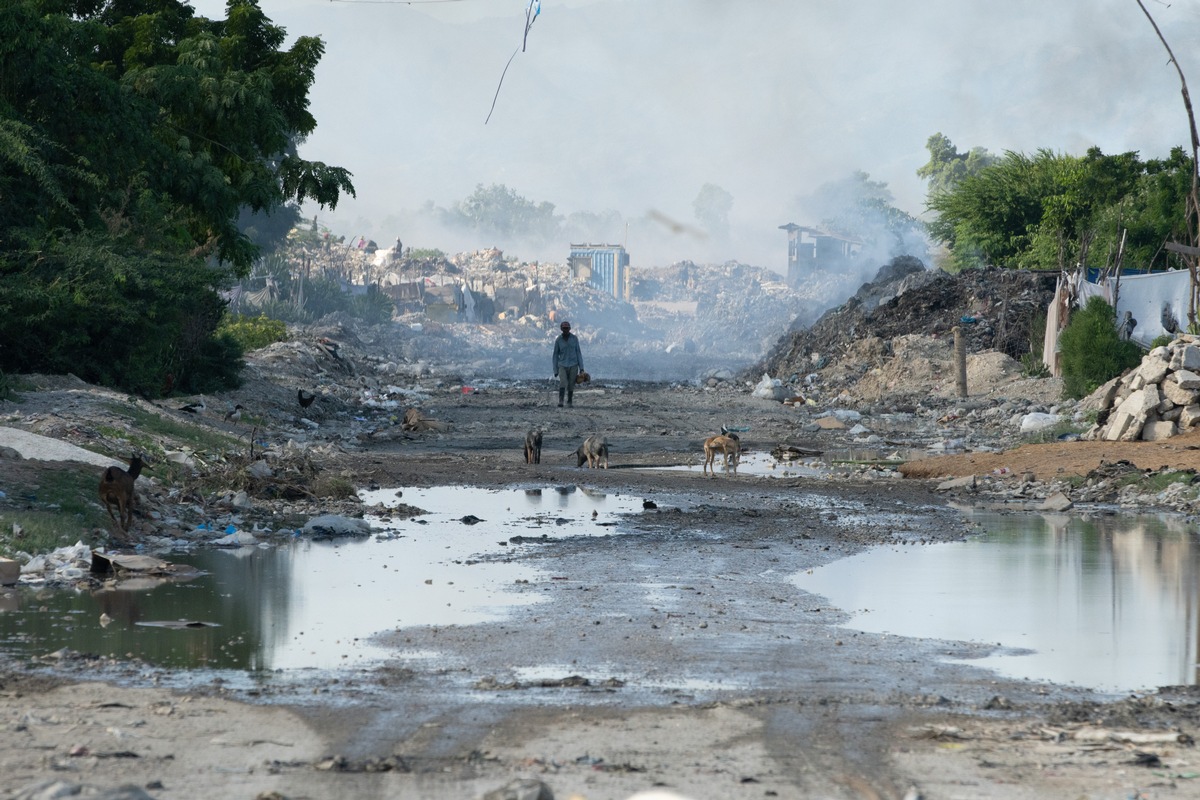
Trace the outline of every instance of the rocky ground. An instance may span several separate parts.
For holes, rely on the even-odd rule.
[[[1185,686],[1120,699],[1064,687],[1001,679],[970,664],[995,647],[867,634],[839,627],[848,614],[799,591],[783,578],[880,543],[954,541],[972,532],[946,498],[1033,509],[1063,490],[1082,508],[1094,503],[1194,512],[1190,481],[1164,492],[1146,474],[1196,469],[1195,437],[1107,444],[1058,438],[1088,427],[1086,404],[1063,403],[1056,379],[1026,377],[1009,353],[974,349],[969,366],[970,396],[956,397],[945,329],[862,332],[805,352],[793,371],[767,361],[743,375],[663,383],[598,378],[576,395],[574,408],[558,409],[547,380],[499,380],[462,360],[425,358],[428,347],[452,354],[489,331],[359,329],[346,320],[327,320],[251,356],[244,387],[225,396],[157,401],[132,398],[61,377],[19,376],[17,396],[0,407],[0,445],[26,449],[26,459],[0,458],[0,547],[22,550],[39,515],[74,514],[67,539],[147,551],[204,540],[232,525],[268,546],[321,513],[366,514],[353,490],[371,486],[577,486],[645,498],[646,503],[607,536],[557,536],[507,553],[545,577],[520,589],[552,598],[495,624],[401,629],[380,639],[397,653],[437,653],[339,673],[233,680],[108,658],[5,659],[0,677],[0,797],[56,797],[49,783],[126,790],[102,796],[173,798],[234,797],[622,798],[650,789],[696,798],[897,798],[1192,797],[1200,768],[1192,740],[1200,726],[1200,694]],[[91,492],[101,468],[93,463],[32,461],[31,433],[120,459],[135,451],[149,455],[131,534],[118,533],[93,498],[67,503],[72,492]],[[738,430],[747,452],[814,458],[820,477],[700,475],[700,442],[726,425]],[[593,433],[608,437],[610,469],[579,469],[573,450]],[[545,432],[541,464],[524,464],[522,437],[533,426]],[[52,581],[36,591],[90,591],[89,582]],[[1052,427],[1021,431],[1032,415],[1056,416]],[[994,305],[978,306],[978,319],[997,332]],[[318,396],[308,409],[296,402],[300,387]],[[246,407],[239,421],[224,419],[236,403]]]

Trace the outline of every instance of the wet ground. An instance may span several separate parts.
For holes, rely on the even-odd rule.
[[[833,466],[768,466],[762,455],[784,439],[803,445],[784,409],[722,397],[684,396],[694,407],[655,395],[611,393],[559,415],[529,399],[476,396],[430,410],[452,424],[451,434],[416,436],[341,456],[328,469],[350,471],[369,492],[377,533],[355,541],[278,541],[246,551],[194,551],[169,555],[198,564],[208,575],[126,598],[35,592],[3,619],[18,647],[5,674],[0,765],[18,786],[65,766],[102,783],[161,781],[156,797],[254,796],[267,788],[289,797],[476,797],[520,777],[542,779],[557,797],[622,800],[638,789],[663,786],[695,798],[852,798],[965,797],[1127,796],[1153,782],[1157,797],[1190,797],[1194,753],[1183,742],[1141,744],[1159,757],[1161,775],[1127,766],[1133,755],[1119,742],[1100,754],[1071,738],[1085,724],[1155,733],[1197,730],[1197,701],[1183,689],[1124,702],[1129,686],[1098,691],[994,669],[1029,659],[1032,641],[987,627],[989,614],[968,614],[964,629],[913,629],[922,616],[951,621],[980,587],[1028,601],[1019,634],[1032,635],[1063,608],[1093,622],[1127,609],[1133,625],[1162,624],[1137,641],[1145,649],[1178,639],[1194,606],[1194,534],[1167,524],[1087,521],[977,517],[950,506],[925,483],[880,476],[848,480]],[[737,475],[701,476],[697,444],[717,420],[750,421],[747,458]],[[571,454],[583,434],[606,432],[614,450],[610,470],[577,470]],[[81,741],[98,750],[113,730],[123,731],[138,760],[71,760],[65,753]],[[90,636],[79,649],[118,658],[30,659],[67,629]],[[959,583],[970,562],[928,567],[940,555],[978,548],[994,579]],[[542,465],[522,464],[517,432],[535,423],[547,431]],[[104,677],[119,689],[44,691],[36,684]],[[418,518],[387,513],[393,501],[426,509]],[[208,753],[205,743],[232,739],[252,744]],[[1186,644],[1146,660],[1195,657]],[[1113,626],[1095,638],[1123,641],[1131,628]],[[209,623],[206,627],[162,628],[170,619]],[[226,719],[222,734],[192,722]],[[1109,582],[1110,594],[1072,591]],[[193,698],[205,711],[194,719],[184,711]],[[873,627],[873,616],[909,608]],[[163,702],[181,710],[158,720]],[[995,599],[984,610],[1003,621]],[[209,705],[227,697],[252,703]]]

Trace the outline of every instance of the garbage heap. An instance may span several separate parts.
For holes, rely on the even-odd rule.
[[[1168,345],[1154,348],[1143,359],[1138,367],[1100,387],[1085,402],[1085,407],[1095,407],[1099,410],[1098,423],[1089,434],[1089,438],[1110,441],[1162,440],[1186,431],[1200,421],[1200,338],[1190,335],[1181,335]]]
[[[882,341],[882,358],[892,356],[893,341],[910,334],[945,340],[957,326],[964,336],[968,355],[994,350],[1016,359],[1029,352],[1036,328],[1035,320],[1045,313],[1053,296],[1057,274],[991,267],[951,274],[938,270],[929,270],[916,258],[902,256],[881,267],[873,281],[864,285],[846,302],[825,312],[808,327],[797,326],[780,340],[764,360],[746,372],[748,378],[764,374],[797,378],[841,366],[840,373],[866,375],[871,365],[861,360],[861,343]],[[839,388],[854,388],[849,382]]]

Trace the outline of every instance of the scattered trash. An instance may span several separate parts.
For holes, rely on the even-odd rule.
[[[752,393],[754,397],[773,400],[781,402],[789,395],[781,380],[776,378],[772,378],[765,373],[762,378],[756,386]]]

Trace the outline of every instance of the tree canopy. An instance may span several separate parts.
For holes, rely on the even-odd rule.
[[[939,134],[929,140],[931,161],[917,173],[929,180],[927,207],[937,215],[929,224],[930,235],[949,246],[954,264],[963,268],[987,264],[1034,269],[1058,269],[1079,264],[1095,267],[1113,266],[1120,252],[1124,265],[1164,269],[1170,262],[1164,243],[1186,237],[1186,205],[1192,173],[1191,159],[1178,147],[1165,159],[1143,161],[1135,151],[1109,156],[1094,147],[1081,157],[1043,149],[1031,154],[1008,152],[995,160],[976,159],[977,169],[969,169],[950,142]]]
[[[238,226],[243,214],[269,215],[306,201],[333,208],[343,192],[354,193],[345,169],[299,158],[297,147],[317,126],[308,108],[308,93],[325,46],[315,37],[301,37],[284,50],[285,30],[271,23],[254,0],[228,0],[226,20],[199,18],[188,4],[172,0],[11,0],[0,5],[0,339],[0,369],[73,372],[84,378],[147,393],[157,392],[169,373],[178,387],[198,391],[229,382],[237,374],[229,346],[213,336],[223,306],[216,293],[232,276],[248,273],[259,249]]]

